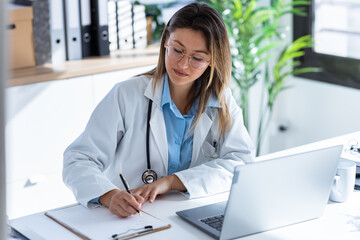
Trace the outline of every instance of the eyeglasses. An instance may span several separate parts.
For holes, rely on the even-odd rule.
[[[208,64],[210,61],[201,56],[197,55],[190,55],[186,54],[181,50],[173,46],[169,45],[167,45],[166,48],[167,55],[170,59],[175,61],[179,61],[185,56],[189,56],[189,64],[195,69],[202,69],[208,66]]]

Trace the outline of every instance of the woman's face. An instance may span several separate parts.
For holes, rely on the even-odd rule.
[[[170,34],[170,36],[166,39],[164,47],[166,48],[165,55],[165,66],[168,74],[170,87],[181,87],[190,88],[196,79],[198,79],[206,70],[210,63],[210,54],[207,48],[205,37],[201,31],[196,31],[189,28],[178,28]]]

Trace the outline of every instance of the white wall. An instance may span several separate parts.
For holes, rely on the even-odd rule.
[[[10,219],[19,217],[73,203],[75,199],[71,191],[63,184],[61,175],[63,155],[65,149],[84,129],[92,111],[99,102],[117,82],[125,80],[133,76],[149,70],[155,66],[142,67],[63,80],[45,82],[7,88],[6,93],[7,104],[6,115],[6,131],[7,179],[6,183],[8,188],[7,197],[8,202],[7,213]]]
[[[360,130],[360,115],[358,112],[358,108],[360,101],[360,90],[312,80],[300,78],[293,78],[288,83],[293,87],[280,94],[278,101],[275,108],[274,117],[268,136],[268,152],[272,152],[316,141],[345,134]],[[286,126],[288,130],[284,132],[280,132],[277,128],[281,125]]]

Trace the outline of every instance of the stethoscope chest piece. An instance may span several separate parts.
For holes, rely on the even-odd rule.
[[[145,171],[142,175],[142,180],[145,184],[149,184],[156,181],[157,179],[157,175],[153,170],[149,169]]]

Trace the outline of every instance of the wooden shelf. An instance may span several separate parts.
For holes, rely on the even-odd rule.
[[[119,70],[156,64],[158,60],[159,44],[155,45],[152,45],[144,49],[123,50],[111,52],[110,56],[100,57],[96,57],[73,61],[69,61],[59,64],[47,64],[40,66],[18,69],[10,71],[9,87],[41,82],[71,78]]]

